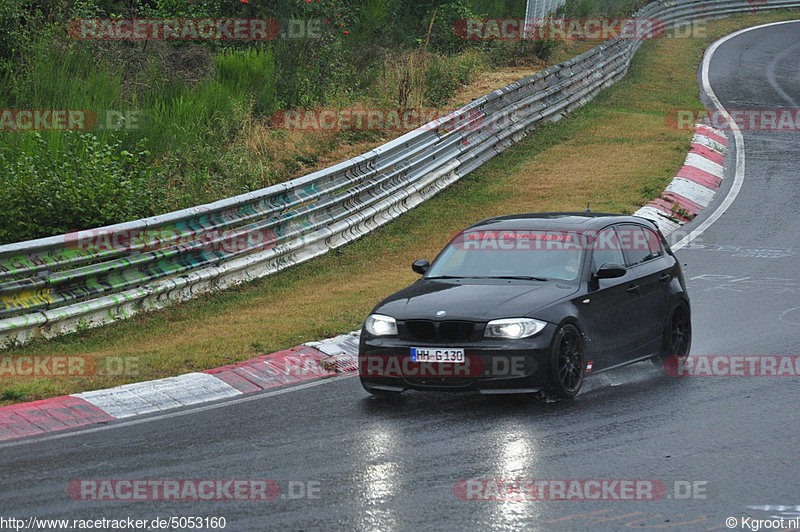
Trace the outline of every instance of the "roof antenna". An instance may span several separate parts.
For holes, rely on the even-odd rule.
[[[591,213],[592,211],[590,209],[589,202],[587,202],[587,205],[584,211],[586,213]]]

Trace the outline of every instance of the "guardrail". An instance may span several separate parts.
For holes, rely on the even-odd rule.
[[[441,118],[359,156],[298,179],[220,201],[167,214],[86,231],[0,246],[0,347],[39,336],[48,337],[121,319],[141,310],[155,308],[266,275],[311,258],[356,239],[429,198],[518,141],[539,124],[557,121],[624,75],[641,40],[621,39],[608,41],[572,59],[499,89]],[[674,0],[649,3],[632,19],[659,18],[668,29],[698,19],[715,18],[754,9],[752,1],[717,1]],[[759,11],[800,6],[800,1],[772,0],[755,4]]]

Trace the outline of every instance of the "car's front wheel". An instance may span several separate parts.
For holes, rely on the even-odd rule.
[[[584,347],[580,331],[574,326],[570,324],[564,324],[556,335],[551,350],[551,359],[549,381],[547,391],[551,394],[564,399],[573,399],[578,393],[584,380],[586,368]]]

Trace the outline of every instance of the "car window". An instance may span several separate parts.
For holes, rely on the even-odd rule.
[[[496,231],[478,230],[466,232],[452,241],[436,259],[425,276],[431,278],[446,276],[451,277],[536,277],[545,279],[571,281],[577,279],[582,261],[584,247],[584,237],[576,233],[557,231],[538,231],[525,229]]]
[[[650,258],[656,258],[660,257],[664,255],[664,250],[663,246],[662,241],[658,233],[649,228],[643,228],[646,235],[649,246],[650,252]]]
[[[623,253],[616,232],[613,227],[609,227],[598,232],[593,247],[593,271],[595,271],[605,264],[610,263],[615,263],[621,265],[625,264]]]
[[[618,237],[626,258],[626,266],[634,266],[640,264],[653,258],[648,238],[655,237],[652,232],[649,236],[642,226],[631,224],[619,225]]]

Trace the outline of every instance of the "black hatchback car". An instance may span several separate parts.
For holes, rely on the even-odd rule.
[[[446,391],[478,390],[483,393],[511,393],[542,392],[567,399],[577,395],[586,375],[647,359],[660,363],[668,356],[687,357],[691,340],[690,304],[680,265],[654,222],[640,217],[593,213],[540,213],[497,217],[478,222],[458,234],[430,264],[424,258],[413,263],[413,270],[423,276],[418,281],[381,301],[366,319],[360,336],[359,373],[363,387],[372,394],[392,394],[409,389]]]

